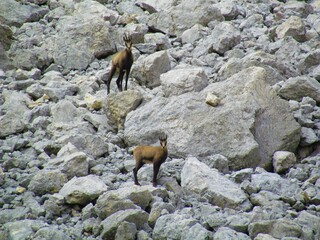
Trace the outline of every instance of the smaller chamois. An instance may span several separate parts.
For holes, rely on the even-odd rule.
[[[135,167],[133,170],[134,180],[136,185],[140,185],[138,181],[137,174],[139,169],[146,163],[154,164],[153,165],[153,178],[152,182],[154,187],[158,186],[157,185],[157,176],[161,165],[166,159],[168,155],[167,144],[167,136],[168,135],[164,134],[159,137],[160,143],[161,146],[139,146],[134,149],[133,153],[135,161]]]
[[[124,40],[126,48],[123,50],[116,53],[112,58],[112,65],[110,74],[108,79],[106,82],[107,88],[107,92],[109,95],[110,91],[110,85],[112,78],[114,74],[117,70],[119,71],[119,75],[117,80],[116,81],[118,88],[119,91],[122,91],[122,83],[125,72],[126,74],[125,90],[127,90],[127,85],[130,71],[133,63],[132,44],[132,40],[131,35],[129,38],[125,33],[123,39]]]

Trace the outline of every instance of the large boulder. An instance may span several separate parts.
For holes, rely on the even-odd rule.
[[[211,84],[200,93],[187,93],[169,98],[157,97],[127,115],[125,126],[125,139],[128,145],[148,144],[155,143],[158,132],[167,132],[169,154],[173,156],[184,157],[191,155],[202,158],[215,154],[221,154],[228,158],[231,170],[257,166],[259,164],[266,166],[272,166],[272,154],[277,150],[283,150],[294,151],[298,145],[300,138],[300,126],[294,119],[287,102],[279,98],[276,93],[266,82],[266,71],[258,66],[246,69],[224,81]],[[208,93],[212,93],[220,98],[221,102],[217,108],[206,104],[205,100]]]
[[[60,171],[58,170],[42,170],[38,172],[37,172],[33,178],[32,178],[28,187],[29,190],[40,196],[49,193],[57,193],[63,186],[67,181],[67,176]]]
[[[169,71],[165,73],[160,76],[160,80],[163,87],[164,93],[167,96],[179,95],[186,92],[199,91],[203,90],[208,84],[208,78],[206,74],[202,68],[182,68],[180,69],[174,69]]]
[[[188,192],[192,192],[203,196],[208,199],[209,202],[220,207],[225,208],[230,208],[240,210],[250,210],[252,206],[251,205],[249,200],[239,185],[226,178],[215,169],[209,168],[206,164],[202,163],[197,159],[193,157],[189,157],[186,161],[181,173],[181,184],[184,189]]]
[[[12,91],[8,91],[4,90],[2,94],[4,98],[5,102],[0,108],[0,112],[2,113],[0,117],[0,138],[6,137],[11,134],[19,133],[24,131],[27,129],[30,118],[31,112],[27,105],[31,103],[31,99],[27,95],[20,92]]]
[[[290,78],[286,81],[284,83],[280,89],[279,94],[284,98],[292,100],[301,101],[303,97],[309,96],[315,100],[319,103],[320,101],[320,83],[315,79],[310,77],[304,76],[299,76],[301,77],[296,77]]]
[[[53,56],[55,63],[64,67],[67,72],[73,69],[85,69],[92,61],[96,56],[101,54],[102,51],[111,54],[114,50],[114,43],[118,42],[118,34],[112,34],[110,23],[114,23],[119,15],[115,12],[108,9],[97,1],[87,0],[80,2],[75,5],[75,11],[70,15],[66,15],[59,19],[56,27],[57,31],[57,34],[53,42]]]
[[[133,66],[131,75],[140,83],[138,84],[145,86],[149,88],[153,88],[158,86],[161,84],[160,81],[160,75],[170,70],[171,69],[171,65],[169,55],[164,49],[164,51],[160,51],[147,56],[147,57],[142,56],[137,59]]]
[[[213,6],[214,1],[194,0],[190,1],[184,0],[176,6],[171,7],[165,10],[157,12],[151,15],[149,19],[148,25],[153,28],[158,29],[162,31],[171,35],[181,35],[184,30],[191,28],[194,24],[198,23],[205,26],[212,20],[222,20],[223,17],[218,7]]]
[[[59,194],[63,196],[65,198],[65,202],[69,204],[72,204],[85,205],[92,201],[93,200],[97,199],[101,194],[108,190],[107,186],[104,183],[98,176],[93,175],[89,175],[85,177],[78,177],[80,178],[75,177],[73,178],[69,181],[60,189]]]
[[[23,23],[28,22],[32,22],[40,20],[48,11],[48,7],[41,7],[33,5],[25,4],[18,2],[20,1],[10,0],[2,0],[0,3],[0,16],[1,22],[9,26],[11,26],[20,27]]]
[[[148,217],[148,213],[142,210],[138,209],[127,209],[129,210],[119,211],[113,214],[101,222],[102,229],[101,236],[102,239],[114,239],[117,232],[118,228],[122,222],[128,222],[133,223],[136,225],[137,229],[141,229],[142,226],[146,223],[147,223]]]
[[[143,97],[141,93],[137,91],[129,90],[117,93],[110,93],[108,96],[105,106],[105,112],[110,122],[110,124],[114,125],[117,129],[122,129],[124,124],[124,121],[126,117],[129,112],[134,110],[139,106],[143,99]]]

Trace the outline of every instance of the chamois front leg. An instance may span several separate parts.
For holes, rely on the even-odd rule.
[[[127,91],[127,85],[129,77],[129,75],[131,68],[129,68],[128,70],[127,68],[126,74],[126,78],[125,87],[125,91]]]
[[[142,160],[141,162],[137,163],[139,162],[136,162],[136,165],[134,169],[133,170],[134,179],[135,185],[141,186],[139,182],[138,181],[137,175],[138,171],[143,165]]]
[[[153,165],[153,172],[154,170],[153,176],[153,180],[152,182],[154,187],[158,186],[157,185],[157,177],[161,164],[155,163]]]

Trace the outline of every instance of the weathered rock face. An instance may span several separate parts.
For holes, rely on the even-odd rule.
[[[99,0],[0,0],[0,236],[0,240],[15,239],[55,239],[59,240],[80,239],[164,239],[232,239],[237,240],[320,239],[320,155],[320,108],[319,104],[320,56],[319,34],[320,30],[320,2],[315,0],[301,1],[170,0],[166,1],[150,0],[129,1]],[[158,187],[154,188],[150,182],[153,172],[153,165],[142,166],[138,176],[142,186],[134,186],[132,171],[135,165],[131,150],[135,144],[159,145],[158,137],[161,132],[167,133],[169,154],[158,175]],[[123,34],[132,36],[134,61],[131,71],[128,91],[118,92],[114,80],[111,85],[113,92],[108,96],[104,82],[110,70],[111,53],[124,49]]]
[[[25,94],[14,91],[4,91],[3,94],[5,102],[1,107],[1,112],[4,113],[0,118],[0,122],[1,126],[0,131],[0,138],[2,138],[15,133],[23,132],[26,128],[29,121],[30,114],[30,110],[27,106],[31,101],[29,97]]]
[[[125,135],[128,145],[140,144],[146,142],[153,142],[154,134],[161,131],[167,132],[169,136],[168,143],[169,152],[173,155],[183,157],[189,154],[200,157],[218,153],[228,157],[231,168],[236,169],[255,166],[259,164],[266,165],[271,164],[271,157],[275,150],[293,150],[298,146],[300,127],[294,120],[288,109],[287,103],[276,96],[275,92],[266,84],[266,72],[261,68],[249,68],[223,82],[211,84],[200,93],[184,94],[166,99],[158,97],[134,111],[128,114],[125,124]],[[212,92],[221,99],[221,106],[211,107],[205,104],[205,97],[207,92]],[[280,112],[284,115],[280,120],[277,116]],[[208,139],[204,142],[200,139]]]
[[[160,85],[160,76],[161,74],[166,72],[171,69],[170,60],[167,51],[160,51],[146,57],[142,56],[141,57],[137,59],[132,68],[132,71],[131,76],[137,79],[137,80],[141,85],[146,86],[150,88],[152,88],[156,87]]]
[[[59,192],[65,199],[66,203],[70,204],[74,204],[85,205],[96,198],[108,189],[106,185],[100,180],[98,176],[90,175],[89,175],[85,177],[78,177],[80,178],[75,177],[73,178],[63,186],[63,187]]]
[[[162,85],[165,96],[169,97],[170,96],[179,95],[188,92],[198,92],[204,89],[208,84],[208,79],[205,73],[202,69],[198,68],[192,69],[175,69],[161,75],[160,76],[161,85]]]
[[[96,53],[103,51],[110,52],[114,51],[114,42],[116,39],[112,33],[110,23],[114,23],[118,17],[117,13],[108,9],[96,1],[86,0],[75,5],[75,10],[71,16],[66,16],[58,20],[57,28],[57,36],[54,40],[54,49],[57,49],[53,56],[54,61],[59,65],[63,66],[66,71],[69,71],[73,69],[84,69],[91,63],[94,58]],[[90,38],[80,36],[79,33],[83,36],[90,36]]]
[[[210,21],[215,20],[222,20],[223,17],[219,9],[212,4],[212,1],[195,0],[191,1],[183,1],[178,5],[157,13],[153,14],[149,20],[148,25],[152,27],[160,30],[171,35],[179,35],[185,30],[192,27],[194,24],[198,23],[203,25],[207,25]]]
[[[206,164],[202,163],[197,159],[193,157],[188,157],[181,173],[181,184],[184,189],[189,192],[193,192],[199,194],[208,199],[209,202],[215,205],[219,206],[223,208],[230,208],[241,209],[245,211],[249,210],[251,207],[251,205],[245,194],[238,185],[224,177],[216,170],[210,169]]]
[[[129,90],[124,92],[116,93],[110,93],[107,99],[105,107],[105,111],[107,116],[111,123],[112,124],[118,129],[123,129],[124,122],[126,117],[129,112],[134,110],[139,106],[143,99],[142,94],[137,91]]]

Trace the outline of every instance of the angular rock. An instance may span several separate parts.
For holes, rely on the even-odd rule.
[[[60,19],[59,20],[56,26],[57,33],[53,48],[54,50],[54,55],[53,57],[56,64],[63,66],[64,70],[68,72],[74,69],[78,69],[80,70],[84,69],[93,61],[94,57],[102,51],[111,54],[114,50],[114,43],[117,38],[116,34],[112,34],[110,28],[110,23],[113,24],[119,15],[96,1],[86,0],[76,4],[75,9],[72,15],[67,15]],[[91,36],[90,38],[79,38],[78,35]]]
[[[186,240],[203,239],[212,239],[212,232],[211,232],[201,225],[202,224],[196,223],[195,225],[191,226],[188,230],[183,232],[181,238],[182,239]]]
[[[316,216],[312,214],[307,212],[308,211],[303,210],[295,220],[295,222],[299,224],[302,228],[302,237],[305,239],[319,239],[320,235],[320,220],[319,216]]]
[[[37,172],[35,176],[31,179],[29,186],[28,184],[28,189],[33,192],[37,195],[43,195],[49,193],[55,193],[59,192],[59,191],[67,181],[67,176],[60,171],[58,170],[42,170],[38,172]]]
[[[148,222],[150,226],[154,227],[155,224],[157,220],[162,214],[161,214],[163,210],[165,210],[170,213],[173,213],[175,209],[175,208],[172,204],[161,202],[157,202],[153,204],[149,215]]]
[[[145,34],[144,38],[144,42],[147,44],[154,45],[156,46],[156,51],[159,51],[168,49],[172,48],[172,47],[171,43],[168,37],[162,33],[156,33],[152,34],[148,33],[149,34]]]
[[[169,214],[162,216],[158,219],[156,223],[153,231],[152,238],[156,240],[162,240],[171,238],[172,239],[182,239],[183,234],[189,230],[193,226],[197,223],[195,219],[191,218],[188,216],[181,214],[177,214],[173,213],[175,214]]]
[[[317,101],[318,104],[320,101],[320,83],[316,80],[312,78],[305,76],[301,76],[299,77],[289,78],[282,86],[279,91],[280,96],[284,97],[284,98],[292,100],[301,101],[303,97],[307,97],[308,96],[312,98]]]
[[[276,172],[278,173],[282,173],[286,171],[294,165],[297,161],[295,154],[291,152],[285,151],[276,151],[273,156],[273,166]]]
[[[226,239],[235,240],[250,240],[251,238],[247,235],[243,233],[236,232],[236,231],[229,228],[223,227],[222,227],[218,229],[214,235],[214,240],[222,240]]]
[[[223,17],[219,9],[209,2],[204,1],[200,0],[190,1],[183,0],[179,5],[171,7],[162,11],[152,14],[149,20],[148,25],[153,28],[158,29],[165,33],[172,35],[181,35],[183,31],[191,27],[195,24],[200,24],[206,26],[210,21],[215,20],[222,20]]]
[[[319,141],[319,139],[317,135],[314,130],[310,128],[302,127],[301,130],[301,140],[300,145],[303,146],[308,146],[313,144]]]
[[[168,73],[161,74],[160,79],[162,87],[164,91],[165,96],[168,97],[182,94],[188,92],[198,92],[204,89],[208,84],[208,78],[203,69],[199,68],[189,68],[185,69],[184,68],[180,69],[174,69],[167,72]]]
[[[106,192],[97,199],[97,202],[95,206],[95,211],[98,216],[102,220],[119,211],[130,209],[138,209],[138,207],[129,199],[123,199],[116,195],[109,192]]]
[[[132,77],[136,78],[136,79],[139,83],[141,85],[145,86],[149,88],[154,88],[160,85],[160,75],[170,70],[171,68],[169,56],[167,52],[168,51],[160,51],[155,53],[154,53],[145,57],[142,56],[136,60],[132,68]]]
[[[240,43],[241,39],[241,36],[239,30],[232,25],[228,23],[224,22],[222,22],[215,27],[210,37],[212,41],[211,47],[213,52],[216,52],[222,55],[227,51],[231,49],[235,46]]]
[[[12,222],[24,219],[26,214],[30,211],[27,208],[23,207],[16,207],[13,209],[1,209],[0,212],[0,224],[2,225],[6,223]]]
[[[277,220],[263,221],[251,223],[248,228],[250,237],[255,238],[259,233],[263,233],[268,234],[275,238],[279,239],[286,237],[295,237],[299,238],[302,234],[302,230],[300,226],[292,221],[287,219],[279,219]]]
[[[121,223],[124,222],[134,223],[137,229],[141,229],[141,228],[147,221],[148,217],[148,213],[142,210],[136,209],[130,209],[123,211],[119,211],[113,214],[101,222],[102,230],[101,235],[100,235],[102,239],[114,239],[117,232],[117,230]]]
[[[126,222],[121,222],[119,226],[116,233],[115,238],[115,240],[135,239],[135,238],[137,231],[136,225],[134,223]]]
[[[35,233],[35,234],[33,238],[35,240],[49,239],[62,240],[71,240],[71,237],[70,237],[64,232],[58,229],[58,227],[44,227],[40,229]]]
[[[53,117],[53,122],[56,123],[65,123],[74,122],[74,119],[77,115],[77,109],[70,101],[66,100],[61,100],[55,105],[51,108],[51,113]]]
[[[225,208],[230,208],[239,210],[241,209],[245,211],[250,209],[252,207],[248,199],[245,194],[241,189],[240,186],[229,180],[222,175],[215,169],[210,169],[206,164],[202,163],[193,157],[188,157],[181,173],[181,186],[186,190],[200,195],[206,198],[211,203],[220,207]]]
[[[290,36],[294,38],[295,40],[300,41],[304,41],[306,37],[306,28],[301,18],[297,16],[291,16],[291,17],[276,28],[276,33],[278,38],[282,38]]]
[[[291,181],[287,179],[282,178],[280,175],[273,173],[263,172],[265,173],[256,174],[252,174],[251,179],[252,183],[262,191],[264,190],[267,191],[274,193],[280,196],[284,199],[288,200],[293,199],[298,188],[298,184]]]
[[[89,169],[89,162],[88,162],[86,154],[82,152],[76,151],[76,152],[68,154],[66,154],[51,160],[47,163],[47,167],[56,167],[70,179],[74,177],[79,177],[88,175]]]
[[[3,23],[9,26],[13,26],[20,27],[23,23],[27,22],[31,22],[40,20],[48,11],[48,8],[25,4],[20,3],[13,0],[3,0],[0,4],[0,19],[2,19],[2,23]]]
[[[66,203],[70,204],[74,204],[85,205],[89,203],[91,201],[98,198],[101,194],[108,190],[108,188],[107,187],[99,177],[94,175],[89,175],[85,177],[78,177],[80,178],[75,177],[73,178],[69,181],[60,189],[59,194],[61,194],[65,199]]]
[[[124,124],[125,119],[127,115],[129,112],[134,110],[139,106],[143,99],[143,97],[141,93],[137,91],[131,90],[127,90],[129,91],[125,91],[118,93],[112,93],[108,95],[107,101],[104,109],[108,118],[109,119],[111,124],[116,125],[114,126],[118,129],[122,129]]]
[[[29,220],[24,220],[12,222],[7,222],[9,223],[4,224],[4,228],[8,234],[8,239],[21,239],[32,238],[33,232],[34,234],[35,229],[39,229],[43,227],[47,226],[47,224],[41,221],[37,220],[31,220],[27,219]]]
[[[6,137],[11,134],[23,132],[27,129],[27,125],[29,121],[29,116],[30,111],[27,106],[31,101],[26,94],[19,92],[13,91],[9,91],[5,90],[2,94],[4,98],[5,102],[3,104],[0,108],[1,112],[4,113],[0,118],[0,126],[1,124],[0,133],[0,138]]]
[[[200,39],[203,37],[202,31],[204,27],[203,26],[199,24],[196,24],[189,29],[183,32],[181,36],[182,43],[191,43],[191,44]]]

